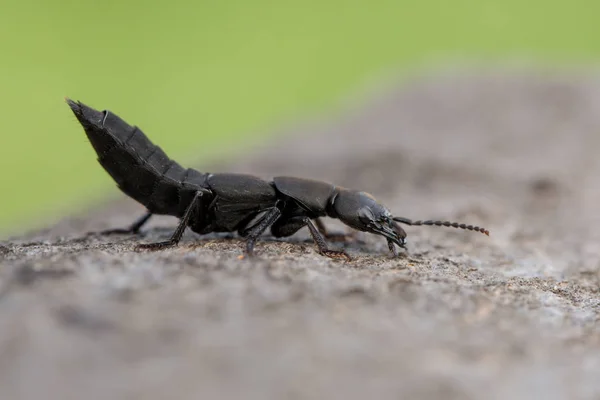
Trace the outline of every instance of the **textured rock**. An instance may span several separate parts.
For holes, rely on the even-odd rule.
[[[108,398],[185,399],[346,398],[494,398],[529,399],[596,398],[600,392],[600,260],[600,80],[599,76],[482,71],[439,76],[404,85],[328,121],[303,124],[279,136],[275,144],[219,170],[251,172],[267,177],[283,173],[329,180],[338,184],[370,191],[399,215],[412,218],[441,218],[483,225],[491,230],[491,237],[444,228],[408,227],[410,255],[390,260],[384,240],[367,235],[345,247],[355,260],[347,264],[318,256],[305,231],[286,242],[267,238],[257,245],[258,260],[238,260],[242,242],[222,234],[199,238],[188,231],[180,247],[157,253],[135,252],[135,243],[167,238],[175,225],[173,218],[156,218],[143,238],[131,236],[97,237],[85,232],[126,225],[143,210],[127,198],[85,215],[69,218],[49,229],[1,243],[0,254],[0,398],[104,399]]]

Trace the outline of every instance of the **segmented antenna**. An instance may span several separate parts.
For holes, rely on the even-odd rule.
[[[426,220],[427,221],[413,221],[409,219],[401,217],[393,217],[394,221],[402,223],[413,226],[425,225],[434,226],[443,226],[475,231],[480,232],[488,236],[489,236],[489,231],[486,229],[481,227],[459,223],[454,222]]]

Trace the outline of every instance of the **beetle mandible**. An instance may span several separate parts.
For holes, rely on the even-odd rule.
[[[270,182],[251,175],[226,173],[202,173],[190,168],[184,168],[172,160],[137,127],[132,126],[110,111],[100,111],[66,98],[67,103],[83,127],[87,136],[98,156],[98,161],[124,193],[146,207],[148,212],[126,229],[115,229],[109,233],[137,233],[153,214],[175,216],[181,221],[168,241],[139,245],[140,248],[156,250],[177,245],[187,227],[199,234],[215,232],[236,232],[246,240],[245,254],[251,257],[258,237],[269,228],[274,237],[288,237],[307,226],[320,254],[333,258],[351,259],[346,252],[330,249],[325,239],[329,236],[319,218],[326,217],[336,218],[352,228],[385,237],[392,255],[398,256],[397,247],[405,248],[407,234],[399,224],[444,226],[472,230],[489,235],[489,231],[481,227],[446,221],[413,221],[407,218],[393,216],[389,210],[368,193],[347,189],[324,182],[292,177],[276,177]]]

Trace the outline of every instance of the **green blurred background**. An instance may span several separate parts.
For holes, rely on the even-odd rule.
[[[260,0],[202,1],[103,0],[12,1],[0,0],[0,183],[0,233],[13,233],[44,224],[109,195],[119,195],[114,183],[95,161],[95,154],[62,98],[68,96],[100,109],[108,108],[141,128],[170,155],[188,165],[223,157],[232,157],[264,139],[272,125],[286,123],[312,113],[324,113],[381,75],[409,74],[419,68],[460,61],[495,62],[515,59],[554,65],[571,63],[587,65],[600,57],[600,0],[553,1],[549,0],[420,0],[368,1],[337,0],[273,1]]]

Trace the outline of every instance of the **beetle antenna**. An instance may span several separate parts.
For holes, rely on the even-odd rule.
[[[489,236],[489,231],[486,229],[481,227],[460,223],[444,221],[437,221],[429,220],[423,221],[419,220],[417,221],[413,221],[407,218],[399,217],[393,217],[394,221],[402,223],[413,226],[427,225],[432,226],[443,226],[456,228],[470,230],[480,232],[484,234]]]

